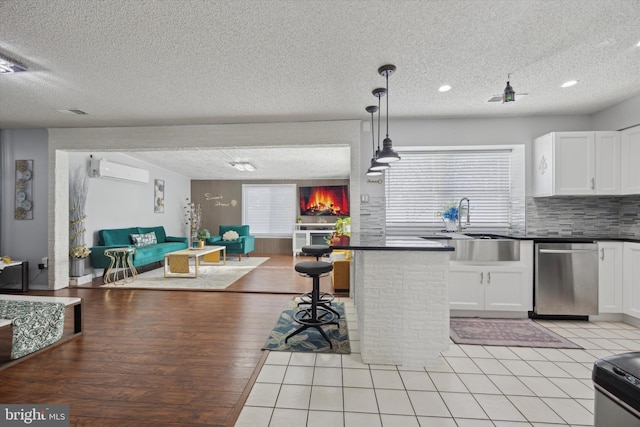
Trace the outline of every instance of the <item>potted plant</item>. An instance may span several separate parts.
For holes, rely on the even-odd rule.
[[[198,230],[198,238],[199,242],[198,243],[198,247],[203,247],[205,243],[206,240],[211,237],[210,233],[208,229],[202,229]]]
[[[340,243],[342,241],[348,241],[348,239],[351,235],[351,228],[350,230],[351,218],[349,217],[345,217],[343,218],[338,218],[335,223],[334,228],[334,232],[330,235],[324,238],[328,245]]]
[[[460,214],[466,215],[466,210],[467,208],[463,206],[461,212],[459,212],[458,203],[453,201],[443,206],[441,211],[437,212],[436,215],[441,217],[444,223],[446,231],[457,231],[457,222]]]
[[[335,227],[336,232],[337,236],[345,236],[350,237],[351,233],[351,229],[350,226],[351,222],[351,218],[349,217],[345,217],[343,218],[339,218],[336,220]]]
[[[297,216],[297,223],[302,223],[302,216],[298,215],[300,216]]]

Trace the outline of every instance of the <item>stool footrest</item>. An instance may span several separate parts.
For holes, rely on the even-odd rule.
[[[312,308],[298,310],[294,315],[294,320],[298,323],[305,325],[321,325],[333,323],[337,325],[334,321],[336,317],[333,312],[323,307],[317,307],[314,315]]]

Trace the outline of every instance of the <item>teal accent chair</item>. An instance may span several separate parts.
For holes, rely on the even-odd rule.
[[[217,246],[226,246],[226,255],[238,255],[241,261],[242,255],[247,255],[255,250],[255,236],[251,235],[249,225],[221,225],[219,228],[219,235],[216,236],[212,236],[206,240],[206,245]],[[231,230],[236,231],[240,237],[236,240],[232,241],[221,240],[224,233]]]

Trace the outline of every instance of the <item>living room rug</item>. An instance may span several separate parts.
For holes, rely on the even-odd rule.
[[[323,327],[323,329],[331,341],[333,348],[330,348],[329,344],[319,332],[314,328],[309,328],[289,339],[288,343],[285,342],[286,337],[301,326],[294,320],[293,316],[297,309],[297,301],[291,300],[282,312],[272,331],[263,347],[263,350],[299,352],[319,352],[345,354],[351,354],[348,331],[347,322],[343,303],[339,302],[332,303],[332,307],[340,314],[340,319],[337,319],[338,326],[332,325]]]
[[[464,344],[498,346],[537,347],[583,349],[581,347],[530,319],[493,319],[471,318],[450,318],[450,337],[457,344]]]
[[[236,258],[227,258],[226,265],[199,265],[199,278],[178,277],[164,278],[164,268],[158,268],[138,275],[135,281],[125,284],[103,284],[101,288],[142,289],[167,290],[195,290],[202,291],[219,290],[224,289],[269,259],[269,257],[245,257],[240,261]],[[190,264],[193,270],[193,259]]]

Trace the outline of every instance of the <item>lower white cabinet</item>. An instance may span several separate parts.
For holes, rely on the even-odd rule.
[[[621,313],[623,310],[622,304],[623,298],[623,242],[598,242],[598,289],[599,313]]]
[[[624,314],[640,318],[640,243],[636,243],[624,242],[623,267],[623,312]]]
[[[532,310],[533,280],[533,243],[529,241],[522,241],[520,251],[520,261],[485,263],[450,262],[449,271],[449,300],[451,309],[464,310],[516,311],[525,312]]]

